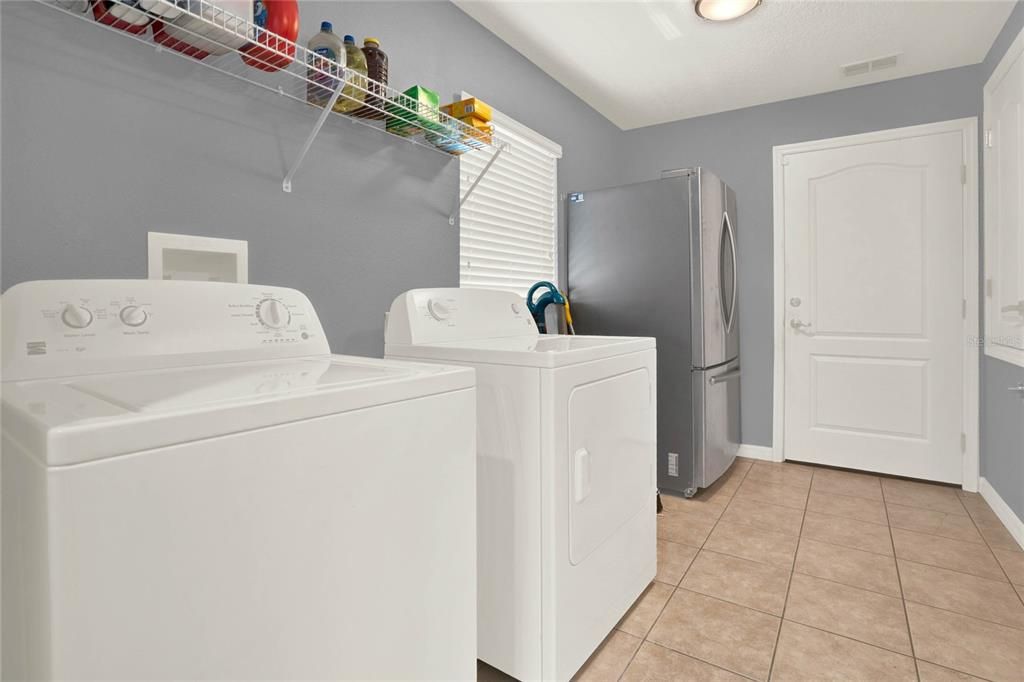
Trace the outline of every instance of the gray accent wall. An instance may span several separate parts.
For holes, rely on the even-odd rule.
[[[0,2],[2,17],[2,286],[43,278],[146,277],[146,232],[176,232],[249,240],[250,281],[298,288],[308,294],[321,315],[334,352],[381,355],[383,315],[394,296],[411,287],[458,285],[458,230],[447,222],[458,193],[458,160],[339,118],[329,120],[298,174],[291,194],[283,194],[280,181],[317,117],[314,108],[246,85],[171,54],[164,54],[32,2]],[[621,131],[449,2],[305,2],[300,3],[303,43],[328,19],[339,33],[377,36],[390,57],[391,84],[401,88],[422,83],[445,97],[466,89],[563,146],[558,178],[562,187],[615,184],[618,178],[614,141]]]
[[[738,197],[738,243],[742,381],[742,442],[766,447],[772,444],[772,367],[773,363],[772,290],[773,195],[772,146],[967,117],[978,116],[978,67],[971,66],[696,118],[626,132],[621,178],[624,183],[659,178],[661,170],[697,165],[711,169],[733,187]]]
[[[1024,519],[1024,401],[1007,391],[1009,387],[1024,383],[1024,368],[986,356],[982,361],[981,430],[981,474],[1011,508],[1019,518]],[[978,108],[983,112],[983,87],[1010,46],[1024,27],[1024,3],[1018,2],[980,67],[979,74]],[[983,133],[983,125],[979,130],[979,136]]]

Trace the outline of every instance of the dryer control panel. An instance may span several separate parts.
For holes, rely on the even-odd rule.
[[[293,357],[329,354],[329,347],[315,311],[305,295],[293,289],[247,284],[159,280],[57,280],[28,282],[12,286],[3,296],[3,380],[18,380],[270,358]]]
[[[523,336],[536,337],[539,333],[523,297],[513,292],[465,288],[412,289],[398,296],[390,307],[385,337],[388,344],[414,344],[451,342],[475,339],[515,337]]]

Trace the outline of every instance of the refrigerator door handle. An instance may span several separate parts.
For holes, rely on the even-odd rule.
[[[740,377],[741,373],[741,369],[737,368],[737,369],[726,372],[722,374],[716,375],[709,378],[709,384],[713,385]]]
[[[727,308],[724,299],[724,287],[720,285],[719,290],[725,324],[726,332],[731,331],[733,325],[737,292],[738,279],[735,237],[728,212],[723,212],[723,230],[728,237],[730,247],[732,283],[730,300]],[[724,256],[724,250],[720,250],[720,256],[719,269],[720,277],[725,273],[721,263]]]

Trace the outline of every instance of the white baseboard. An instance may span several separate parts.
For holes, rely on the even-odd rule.
[[[979,491],[982,497],[988,504],[999,518],[1019,545],[1024,549],[1024,522],[1014,512],[985,478],[981,477],[979,481]]]
[[[776,461],[772,447],[747,444],[741,444],[738,449],[737,456],[752,459],[774,462]]]

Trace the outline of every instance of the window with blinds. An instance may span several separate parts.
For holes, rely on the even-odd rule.
[[[531,285],[541,279],[557,282],[558,268],[557,237],[557,162],[561,155],[561,147],[533,131],[494,111],[495,135],[508,144],[462,207],[460,214],[460,286],[467,287],[509,290],[525,295]],[[465,193],[492,156],[487,153],[469,153],[460,157],[461,192]]]

